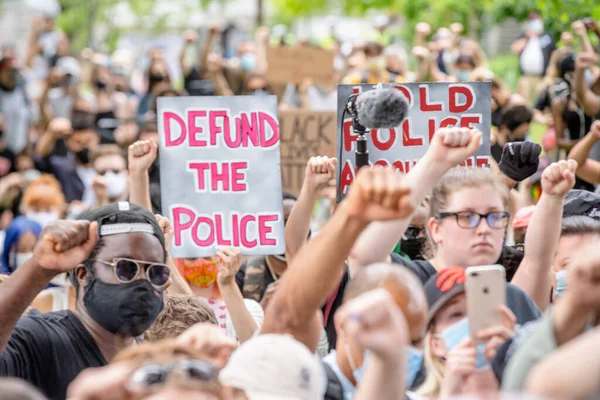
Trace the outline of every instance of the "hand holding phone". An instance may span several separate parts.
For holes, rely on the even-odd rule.
[[[478,334],[482,330],[499,325],[503,325],[504,319],[498,308],[506,304],[506,291],[505,270],[503,266],[499,265],[492,265],[488,266],[471,267],[466,269],[466,282],[465,286],[466,290],[467,312],[471,337],[477,345],[487,342],[485,340],[479,339]]]

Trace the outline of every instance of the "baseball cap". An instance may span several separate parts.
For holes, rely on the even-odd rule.
[[[523,228],[528,226],[531,218],[535,210],[536,205],[531,205],[533,206],[524,207],[518,210],[513,219],[513,229],[519,228]]]
[[[427,318],[427,327],[428,329],[437,312],[448,302],[457,295],[465,292],[465,287],[466,273],[464,268],[456,266],[443,269],[428,279],[424,286],[425,291],[429,306],[429,310]]]
[[[135,204],[124,201],[107,205],[87,211],[79,215],[76,219],[83,220],[94,221],[98,222],[98,229],[100,237],[118,234],[139,232],[152,234],[158,238],[162,246],[165,247],[165,240],[164,235],[154,215],[144,208]]]
[[[219,378],[222,383],[245,391],[246,396],[251,400],[311,400],[323,398],[325,386],[324,371],[317,357],[313,354],[302,344],[289,335],[266,334],[257,336],[242,344],[233,354],[225,368],[221,371]]]
[[[587,216],[600,221],[600,195],[594,193],[589,191],[576,189],[574,190],[570,190],[565,198],[563,208],[564,216]]]

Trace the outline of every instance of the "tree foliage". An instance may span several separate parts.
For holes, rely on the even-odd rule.
[[[403,35],[405,39],[411,39],[414,26],[419,22],[424,21],[429,23],[435,28],[449,25],[453,22],[462,22],[469,33],[480,34],[492,22],[499,23],[509,18],[515,18],[520,21],[525,20],[531,11],[537,10],[545,20],[549,32],[558,35],[564,30],[568,29],[572,21],[590,16],[600,21],[600,2],[596,0],[434,0],[368,0],[363,1],[349,0],[270,0],[278,16],[284,16],[287,22],[297,17],[323,14],[338,10],[347,15],[362,16],[373,10],[392,15],[402,16],[405,20]]]

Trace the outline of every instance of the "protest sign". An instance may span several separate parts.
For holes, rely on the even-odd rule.
[[[171,255],[180,258],[202,257],[214,254],[217,246],[233,246],[248,255],[280,254],[285,253],[283,208],[282,204],[279,141],[279,129],[276,115],[277,103],[275,96],[255,97],[167,97],[158,99],[158,114],[162,207],[172,224],[174,233]]]
[[[270,83],[283,83],[285,84],[294,83],[301,84],[306,78],[310,78],[317,85],[329,85],[333,84],[334,70],[334,53],[330,51],[301,46],[295,47],[269,47],[267,50],[267,58],[268,68],[266,76]]]
[[[434,134],[440,128],[452,126],[474,128],[481,130],[483,134],[483,142],[478,152],[463,164],[467,166],[489,166],[490,154],[491,99],[491,82],[486,82],[461,83],[420,83],[383,85],[383,87],[394,87],[403,93],[409,105],[409,110],[406,118],[399,127],[388,129],[371,129],[367,135],[370,165],[394,166],[403,173],[407,173],[426,152]],[[354,93],[377,89],[372,85],[339,85],[338,90],[337,142],[337,153],[339,162],[337,174],[338,190],[338,201],[344,197],[355,176],[355,155],[357,134],[352,131],[352,119],[347,112],[342,122],[343,111],[349,97]]]
[[[280,113],[281,151],[281,162],[283,190],[298,195],[302,186],[307,162],[313,156],[322,156],[335,157],[336,149],[336,112],[315,112],[307,110],[291,110]]]

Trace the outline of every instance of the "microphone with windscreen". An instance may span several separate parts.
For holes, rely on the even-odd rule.
[[[358,135],[356,143],[356,167],[359,169],[369,164],[369,154],[367,148],[367,135],[368,129],[394,128],[399,126],[406,117],[409,107],[408,103],[404,95],[398,90],[394,88],[389,88],[383,89],[379,84],[377,89],[368,91],[350,96],[346,104],[346,111],[349,112],[353,120],[353,131]]]

